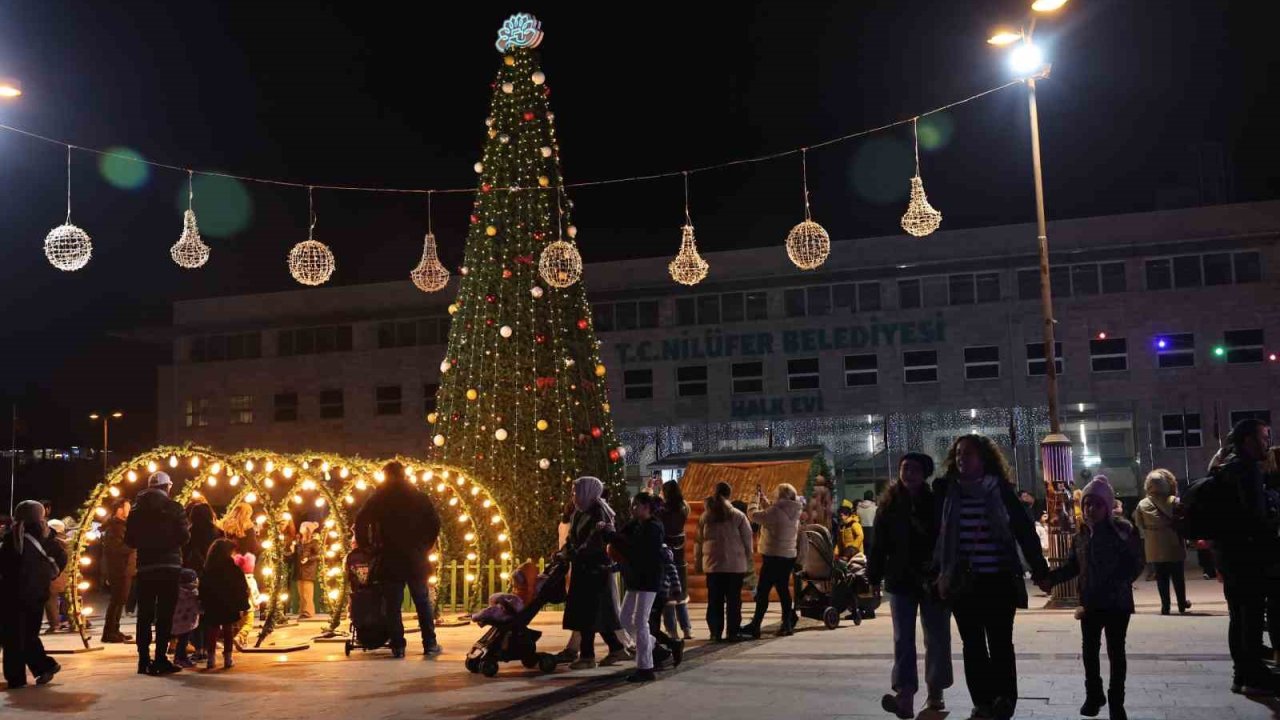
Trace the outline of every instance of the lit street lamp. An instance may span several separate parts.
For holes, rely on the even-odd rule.
[[[103,469],[103,481],[105,482],[109,472],[108,459],[108,430],[110,420],[123,418],[123,413],[119,411],[114,411],[108,414],[106,413],[90,413],[89,418],[94,421],[102,420],[103,436],[102,447]]]
[[[1032,41],[1037,18],[1033,13],[1027,28],[1015,30],[1003,28],[993,33],[987,43],[998,46],[1016,45],[1009,55],[1010,67],[1017,76],[1024,78],[1027,85],[1037,223],[1040,285],[1049,423],[1049,433],[1040,443],[1050,529],[1049,561],[1058,566],[1066,557],[1074,520],[1071,508],[1072,460],[1070,439],[1062,432],[1060,423],[1053,312],[1036,93],[1036,80],[1047,78],[1050,68],[1042,52]],[[1078,603],[1074,583],[1055,586],[1050,606],[1069,606]],[[1066,4],[1067,0],[1035,0],[1030,7],[1034,13],[1053,12]]]
[[[22,95],[22,87],[20,81],[13,78],[4,77],[0,77],[0,98],[15,98]]]

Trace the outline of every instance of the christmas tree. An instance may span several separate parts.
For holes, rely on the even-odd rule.
[[[615,501],[623,501],[622,454],[612,428],[602,365],[583,282],[571,216],[572,204],[565,193],[549,91],[536,49],[543,36],[537,19],[521,13],[505,21],[496,44],[503,58],[495,81],[482,158],[474,165],[479,178],[456,302],[448,308],[452,318],[435,411],[430,417],[434,458],[463,468],[486,483],[506,512],[518,557],[538,557],[554,550],[558,515],[576,477],[591,474],[603,480]]]

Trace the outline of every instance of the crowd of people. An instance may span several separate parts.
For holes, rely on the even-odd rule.
[[[1183,571],[1189,528],[1204,528],[1206,506],[1222,519],[1212,532],[1212,575],[1221,578],[1229,613],[1228,643],[1233,663],[1232,692],[1275,695],[1280,689],[1263,662],[1263,630],[1280,638],[1280,473],[1267,472],[1271,428],[1250,418],[1237,424],[1209,467],[1210,477],[1179,491],[1174,474],[1158,468],[1145,477],[1145,496],[1126,520],[1108,479],[1094,476],[1076,495],[1076,525],[1066,556],[1049,569],[1032,497],[1017,492],[1009,466],[994,441],[978,434],[962,435],[951,444],[936,478],[933,459],[925,453],[907,452],[881,496],[833,505],[830,485],[819,476],[808,504],[791,484],[778,484],[768,496],[759,486],[749,505],[735,498],[731,485],[720,482],[704,503],[693,540],[694,572],[707,579],[706,625],[713,643],[759,638],[772,593],[780,600],[779,637],[795,630],[792,588],[806,528],[826,528],[839,558],[864,558],[869,587],[885,590],[891,610],[894,660],[882,708],[900,718],[913,718],[918,692],[916,626],[919,619],[925,648],[924,707],[941,712],[952,680],[951,621],[958,630],[974,719],[1006,720],[1015,714],[1019,679],[1012,633],[1018,609],[1028,607],[1026,575],[1043,591],[1077,579],[1085,692],[1080,714],[1093,718],[1106,706],[1112,720],[1125,720],[1126,636],[1134,607],[1133,586],[1148,567],[1155,577],[1163,615],[1189,610]],[[136,498],[119,500],[102,524],[104,575],[110,597],[101,640],[137,644],[139,674],[168,675],[203,660],[212,669],[219,641],[227,668],[258,603],[254,561],[263,548],[251,507],[237,504],[220,522],[209,504],[197,500],[185,508],[170,498],[172,480],[156,471]],[[630,499],[627,519],[619,518],[600,479],[584,475],[575,481],[561,520],[559,547],[553,559],[568,564],[563,626],[572,636],[557,658],[577,670],[634,661],[633,682],[653,681],[660,666],[678,666],[691,638],[686,538],[690,509],[679,482],[653,483]],[[424,655],[439,655],[428,584],[428,554],[441,532],[439,517],[429,498],[407,483],[403,467],[393,462],[384,468],[385,481],[362,507],[354,523],[354,545],[373,554],[390,626],[392,656],[406,656],[400,608],[406,588],[417,611]],[[61,668],[43,649],[39,631],[67,564],[66,548],[40,502],[19,503],[0,543],[0,641],[9,688],[48,683]],[[299,594],[299,617],[311,617],[321,548],[316,522],[284,520],[278,529]],[[120,619],[133,594],[137,604],[137,641],[120,631]],[[753,617],[743,623],[742,588],[754,587]],[[1099,658],[1104,637],[1111,669],[1104,689]],[[597,635],[609,650],[596,661]]]

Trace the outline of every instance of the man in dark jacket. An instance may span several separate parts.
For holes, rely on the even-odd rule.
[[[3,652],[3,673],[10,690],[25,686],[27,682],[26,671],[30,670],[39,685],[47,684],[61,668],[45,651],[39,633],[51,581],[65,568],[67,561],[65,550],[48,529],[42,505],[34,501],[24,501],[15,508],[13,527],[0,538],[0,612],[0,648]]]
[[[130,643],[133,638],[120,632],[120,622],[136,572],[136,551],[125,542],[127,523],[132,504],[126,499],[121,498],[109,519],[104,523],[102,533],[103,561],[103,574],[109,587],[110,597],[102,639],[102,643]]]
[[[1252,418],[1241,421],[1234,426],[1228,438],[1225,460],[1214,472],[1235,499],[1230,522],[1215,542],[1229,615],[1228,643],[1233,661],[1232,692],[1247,694],[1276,694],[1277,684],[1263,664],[1260,655],[1265,599],[1265,579],[1268,565],[1276,562],[1278,517],[1265,487],[1261,465],[1270,444],[1270,428],[1265,422]]]
[[[147,489],[139,493],[127,521],[124,543],[136,550],[138,610],[137,625],[138,673],[157,675],[177,672],[181,669],[169,661],[166,655],[179,588],[179,575],[182,568],[182,547],[191,539],[188,521],[182,506],[168,497],[173,483],[165,472],[156,472],[149,477]],[[150,655],[153,621],[155,625],[156,647],[153,661]]]
[[[397,462],[390,462],[383,469],[384,481],[360,510],[356,518],[355,533],[359,546],[374,553],[376,578],[385,590],[384,601],[390,627],[390,644],[395,657],[404,658],[406,644],[400,611],[405,585],[409,588],[417,613],[425,655],[437,655],[443,651],[436,640],[433,615],[427,584],[430,568],[427,555],[438,539],[440,527],[439,516],[430,498],[410,485],[406,479],[404,466]]]

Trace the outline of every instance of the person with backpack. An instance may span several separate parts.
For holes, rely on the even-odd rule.
[[[1143,541],[1145,560],[1154,567],[1161,606],[1161,615],[1170,615],[1170,582],[1175,590],[1179,614],[1184,614],[1191,606],[1186,597],[1184,569],[1186,553],[1185,545],[1175,526],[1174,507],[1175,476],[1168,469],[1156,468],[1147,475],[1144,488],[1147,496],[1140,501],[1133,514],[1133,521]]]
[[[171,638],[172,620],[179,594],[179,575],[183,566],[182,550],[190,539],[190,528],[184,509],[168,496],[173,486],[170,478],[165,472],[155,472],[148,478],[148,487],[137,495],[126,525],[125,544],[137,550],[137,583],[138,607],[136,632],[139,674],[162,675],[178,672],[182,669],[167,658],[167,649]],[[154,621],[156,646],[153,660],[151,655],[152,627]]]
[[[1261,653],[1268,569],[1280,562],[1280,543],[1277,539],[1280,517],[1275,494],[1266,489],[1261,466],[1271,441],[1270,425],[1256,417],[1235,423],[1211,476],[1193,485],[1184,495],[1187,522],[1195,531],[1190,536],[1213,539],[1229,614],[1228,643],[1233,662],[1232,692],[1249,695],[1274,695],[1280,688],[1262,661]]]
[[[355,524],[355,534],[360,547],[370,550],[375,555],[374,568],[375,580],[383,585],[383,600],[391,638],[389,643],[394,657],[404,658],[406,643],[400,609],[406,585],[409,591],[417,612],[424,656],[437,656],[443,651],[437,640],[427,580],[430,574],[428,551],[436,544],[440,530],[440,519],[434,504],[428,496],[408,483],[402,463],[392,461],[382,468],[384,481],[359,511]]]
[[[41,641],[39,632],[44,618],[44,606],[50,594],[50,585],[67,564],[67,556],[61,545],[51,539],[42,505],[35,501],[24,501],[15,507],[12,527],[0,540],[0,646],[3,650],[3,674],[10,690],[26,686],[28,669],[39,685],[48,684],[61,669],[60,665],[47,654]]]

